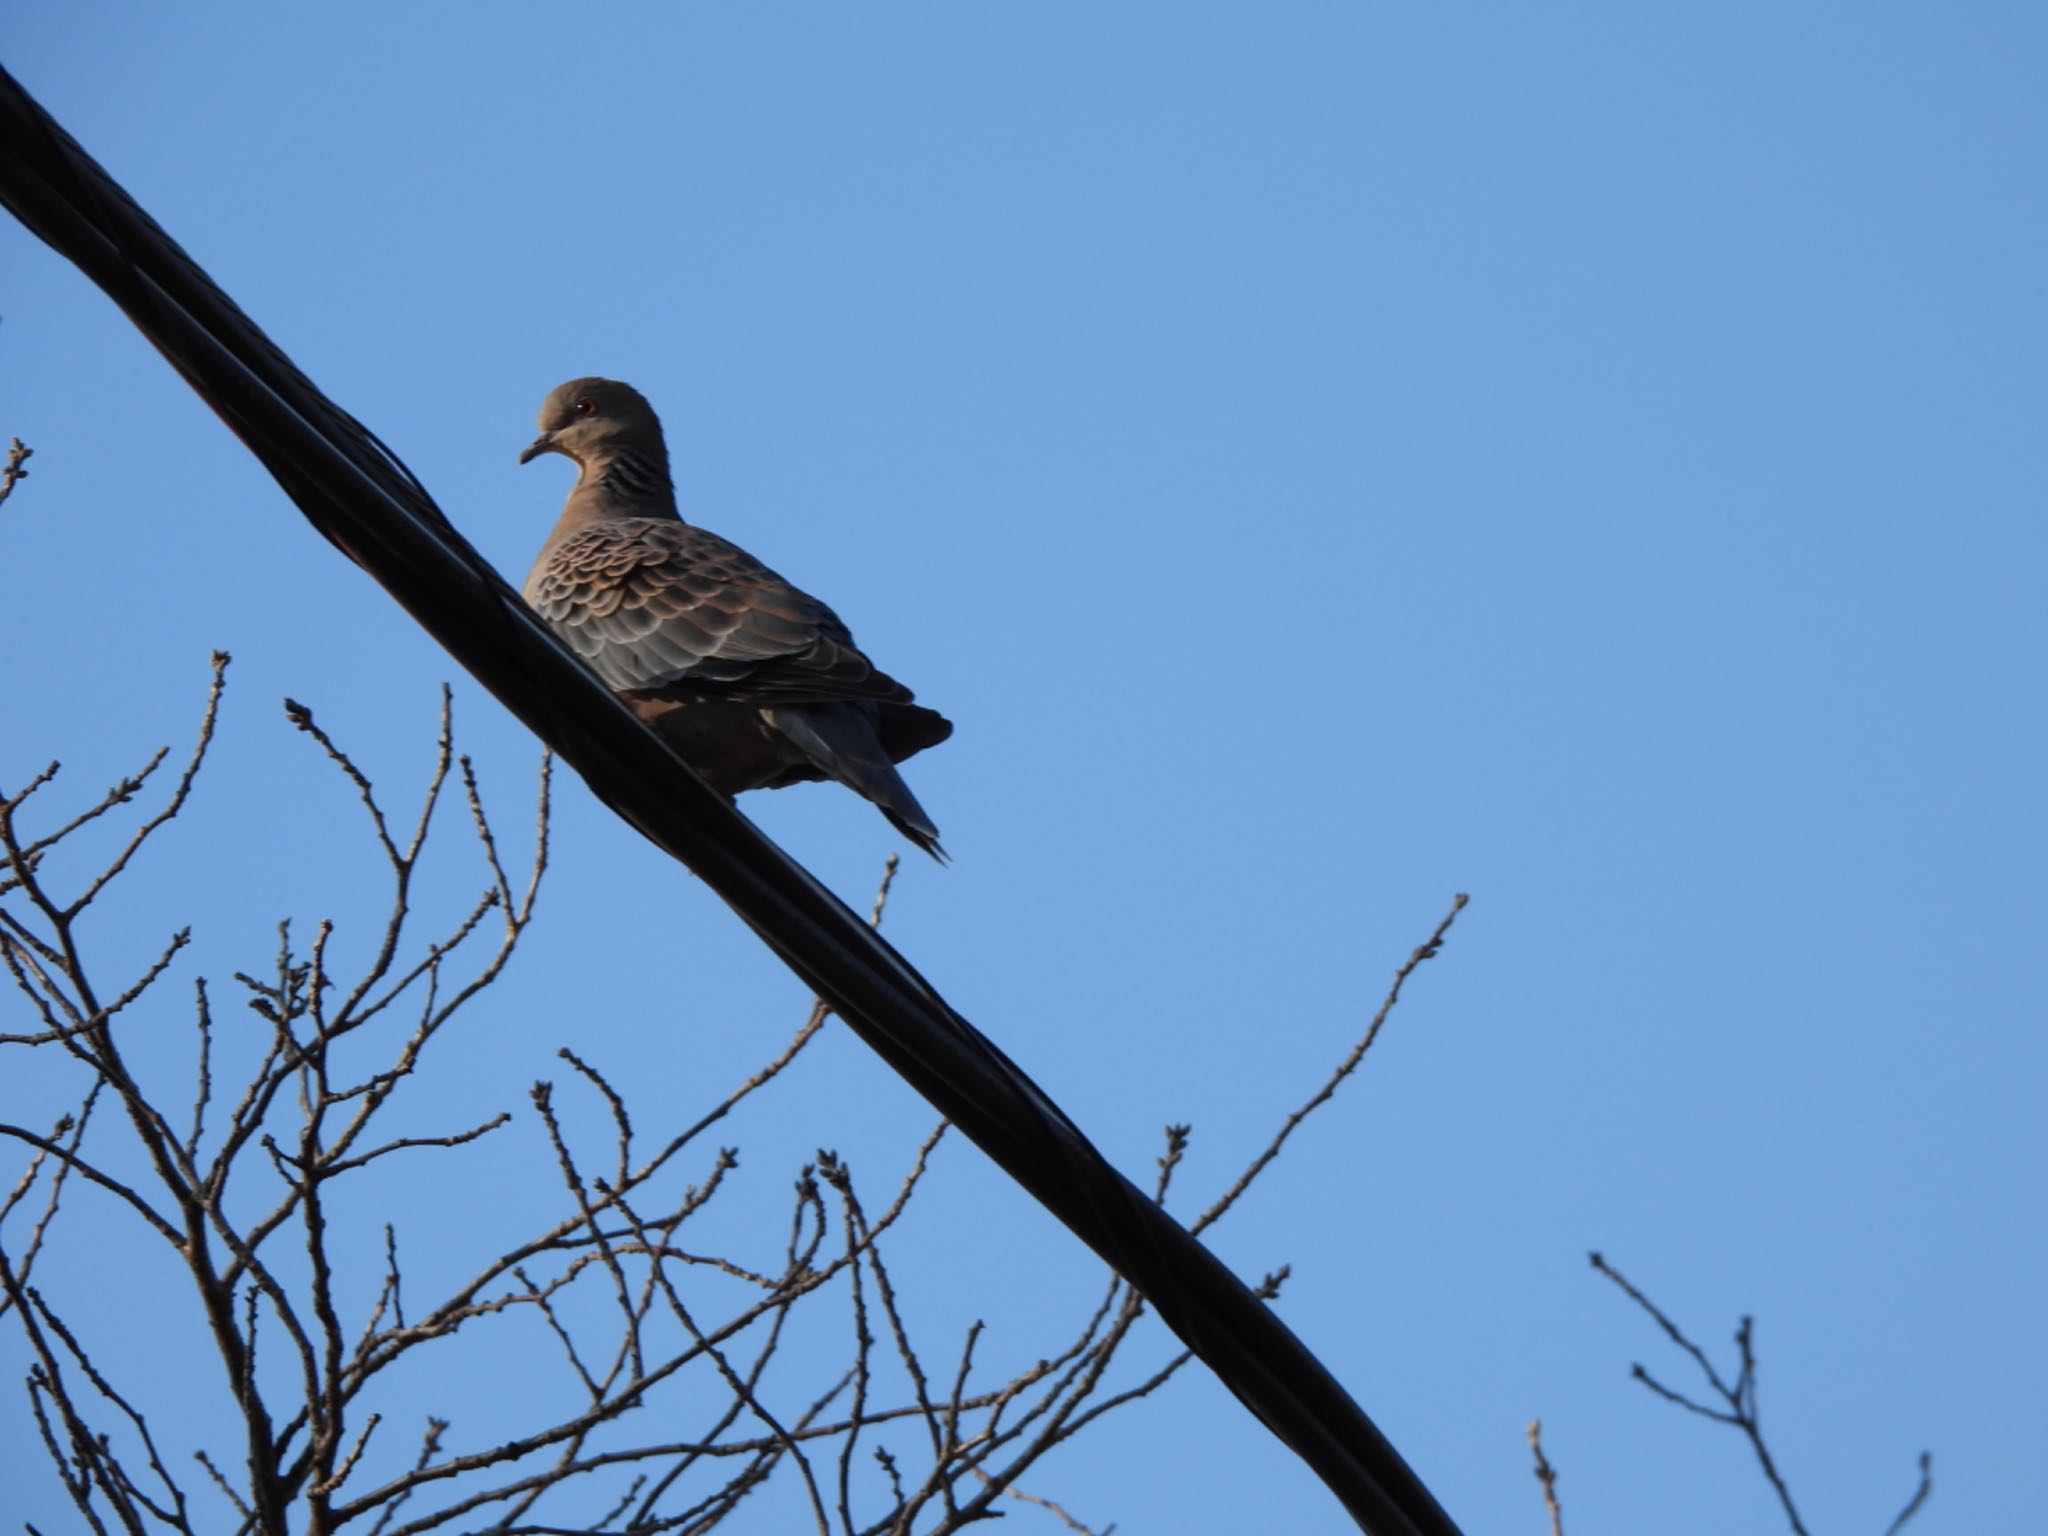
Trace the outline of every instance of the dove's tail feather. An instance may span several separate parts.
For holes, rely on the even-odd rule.
[[[938,840],[936,828],[931,826],[915,799],[905,788],[905,793],[910,805],[917,810],[917,820],[913,822],[886,803],[876,801],[877,806],[894,827],[942,866],[950,864],[950,856]]]
[[[934,824],[886,754],[869,711],[852,704],[811,705],[762,710],[762,716],[824,774],[854,790],[875,805],[898,831],[942,865],[949,862]]]

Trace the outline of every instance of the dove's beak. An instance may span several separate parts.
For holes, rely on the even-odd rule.
[[[559,451],[554,440],[556,434],[552,431],[543,433],[520,453],[518,462],[523,465],[548,452]]]

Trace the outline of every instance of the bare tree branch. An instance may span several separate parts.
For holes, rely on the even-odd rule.
[[[0,467],[0,503],[4,503],[13,492],[17,484],[29,476],[29,471],[25,468],[26,462],[35,451],[17,438],[11,438],[4,467]]]
[[[1116,1363],[1147,1307],[1114,1279],[1065,1345],[974,1382],[991,1345],[977,1322],[944,1380],[933,1380],[884,1242],[914,1198],[949,1128],[942,1122],[919,1144],[891,1198],[872,1213],[846,1164],[825,1152],[797,1178],[786,1241],[767,1254],[698,1240],[693,1222],[728,1189],[737,1148],[709,1148],[687,1180],[684,1154],[784,1073],[831,1017],[819,1001],[782,1051],[683,1130],[643,1133],[632,1103],[592,1058],[563,1047],[572,1080],[535,1085],[527,1117],[507,1111],[446,1131],[387,1118],[398,1097],[443,1059],[447,1027],[500,976],[532,919],[547,858],[551,761],[541,760],[536,838],[528,872],[507,869],[475,764],[455,749],[452,702],[444,689],[433,758],[416,810],[390,810],[369,770],[298,703],[286,709],[364,806],[389,882],[366,963],[338,975],[338,922],[279,923],[269,961],[235,977],[248,1008],[239,1029],[217,1020],[206,980],[193,981],[187,1109],[174,1133],[162,1102],[129,1070],[121,1044],[161,1002],[157,987],[190,953],[181,927],[137,976],[103,985],[76,920],[189,801],[220,717],[226,656],[216,656],[196,746],[179,776],[70,895],[51,884],[46,852],[104,832],[151,782],[165,752],[79,813],[48,806],[55,765],[0,805],[0,959],[40,1028],[0,1036],[0,1046],[86,1069],[84,1100],[49,1133],[0,1124],[28,1164],[0,1205],[0,1240],[27,1232],[17,1257],[0,1241],[0,1304],[32,1340],[29,1412],[90,1529],[328,1536],[352,1525],[380,1536],[423,1536],[482,1516],[494,1530],[713,1530],[780,1473],[796,1481],[821,1532],[942,1536],[996,1515],[1004,1497],[1039,1505],[1073,1530],[1088,1530],[1052,1497],[1016,1489],[1017,1479],[1098,1417],[1158,1391],[1194,1358],[1184,1349],[1126,1378]],[[66,1229],[65,1191],[92,1187],[166,1244],[190,1272],[197,1321],[218,1353],[243,1444],[231,1453],[199,1449],[198,1513],[169,1474],[143,1410],[87,1352],[94,1315],[67,1317],[26,1280],[37,1253]],[[401,1267],[399,1222],[362,1223],[336,1187],[401,1152],[429,1154],[407,1169],[478,1156],[511,1135],[547,1149],[561,1177],[523,1236],[423,1305]],[[562,1350],[567,1400],[534,1402],[517,1432],[490,1444],[452,1440],[449,1421],[429,1418],[412,1464],[391,1466],[381,1438],[401,1404],[396,1367],[423,1349],[438,1363],[460,1350]],[[440,857],[435,817],[456,774],[485,879],[482,895],[428,937],[425,860]],[[1402,969],[1364,1039],[1203,1220],[1220,1217],[1361,1059],[1414,967],[1443,941],[1449,917]],[[824,1370],[787,1352],[792,1318],[838,1288],[849,1313],[844,1355]],[[668,1423],[687,1382],[715,1387],[719,1405],[698,1437],[649,1438],[640,1426]],[[1190,1140],[1187,1126],[1169,1126],[1153,1198],[1162,1205]],[[344,1304],[343,1271],[376,1263],[363,1304]],[[879,926],[899,868],[885,864],[869,922]],[[880,1438],[891,1429],[912,1435],[913,1454]],[[1277,1298],[1284,1265],[1255,1294]],[[103,1095],[124,1115],[94,1116]]]
[[[1462,893],[1456,895],[1449,911],[1424,943],[1415,949],[1397,971],[1387,993],[1358,1042],[1315,1093],[1287,1118],[1266,1148],[1258,1154],[1237,1181],[1191,1225],[1190,1231],[1198,1234],[1222,1217],[1280,1153],[1288,1138],[1302,1122],[1331,1099],[1342,1082],[1353,1073],[1371,1047],[1399,999],[1404,983],[1422,963],[1438,955],[1453,923],[1470,900]]]
[[[1542,1445],[1540,1420],[1533,1419],[1528,1422],[1526,1435],[1534,1460],[1534,1474],[1541,1488],[1544,1505],[1549,1518],[1551,1536],[1564,1536],[1561,1508],[1556,1491],[1558,1474],[1546,1456]]]
[[[1738,1429],[1748,1441],[1766,1479],[1777,1496],[1795,1536],[1807,1536],[1807,1531],[1763,1434],[1758,1403],[1758,1373],[1754,1342],[1754,1318],[1742,1316],[1735,1335],[1739,1363],[1733,1382],[1725,1378],[1703,1351],[1673,1320],[1596,1251],[1588,1256],[1593,1268],[1617,1286],[1639,1309],[1651,1318],[1670,1341],[1691,1358],[1725,1408],[1695,1400],[1654,1378],[1640,1362],[1632,1366],[1632,1376],[1658,1397],[1695,1414]],[[1919,1510],[1931,1492],[1931,1457],[1922,1453],[1920,1485],[1887,1534],[1892,1536]]]
[[[1923,1507],[1931,1494],[1931,1453],[1922,1452],[1918,1460],[1920,1476],[1916,1489],[1905,1505],[1887,1528],[1886,1536],[1896,1536]]]

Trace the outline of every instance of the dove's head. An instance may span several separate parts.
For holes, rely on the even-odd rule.
[[[522,465],[548,452],[560,453],[583,465],[612,458],[623,448],[665,456],[662,431],[656,414],[643,396],[629,384],[599,377],[583,377],[561,384],[548,395],[537,417],[541,433],[520,455]]]

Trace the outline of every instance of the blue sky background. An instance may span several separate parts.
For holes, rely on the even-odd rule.
[[[1246,1272],[1295,1265],[1284,1308],[1471,1533],[1543,1528],[1521,1426],[1542,1416],[1573,1533],[1783,1528],[1739,1439],[1650,1401],[1627,1367],[1677,1362],[1583,1258],[1599,1246],[1712,1345],[1757,1314],[1771,1442],[1815,1530],[1882,1533],[1933,1448],[1937,1489],[1918,1531],[2018,1529],[2048,1502],[2038,1422],[2048,1288],[2042,660],[2048,483],[2048,16],[2033,5],[1386,6],[122,6],[81,3],[14,13],[4,62],[323,386],[399,451],[474,543],[517,582],[569,484],[566,464],[514,465],[545,391],[585,371],[633,380],[666,418],[684,510],[834,603],[873,656],[959,725],[909,772],[958,863],[907,865],[888,919],[894,939],[1141,1180],[1169,1120],[1195,1125],[1181,1209],[1208,1202],[1363,1026],[1394,967],[1463,889],[1474,902],[1362,1071],[1215,1238]],[[217,766],[99,933],[120,954],[192,920],[198,941],[149,1028],[179,1031],[188,978],[261,964],[279,917],[332,915],[366,949],[380,886],[354,807],[275,706],[304,698],[400,799],[422,778],[441,679],[506,825],[524,826],[532,741],[325,543],[99,294],[11,223],[0,229],[0,430],[35,445],[34,476],[0,513],[8,676],[0,786],[61,756],[73,804],[191,729],[212,647],[237,655]],[[694,1116],[783,1042],[807,1000],[723,909],[568,780],[541,919],[505,985],[477,1008],[416,1112],[443,1128],[522,1102],[566,1042],[634,1086],[643,1121]],[[1337,1530],[1341,1511],[1211,1380],[1190,1378],[1041,1467],[1031,1488],[1120,1531]],[[983,1316],[993,1365],[1056,1349],[1098,1293],[1094,1263],[970,1148],[952,1144],[894,1257],[940,1353]],[[787,1184],[816,1146],[838,1147],[878,1196],[932,1122],[926,1108],[842,1033],[734,1131],[750,1215],[782,1231]],[[855,902],[898,839],[843,790],[805,786],[744,808]],[[157,1357],[136,1379],[202,1426],[215,1383],[148,1319],[186,1296],[116,1262],[112,1243],[53,1256]],[[527,1124],[463,1174],[477,1229],[548,1162]],[[32,1438],[0,1436],[0,1484],[18,1516],[70,1529]],[[434,1382],[415,1406],[484,1433],[500,1382]],[[0,1114],[44,1120],[45,1092],[15,1060],[0,1075]],[[791,1507],[764,1501],[738,1528],[785,1531]],[[450,908],[472,884],[451,824]]]

